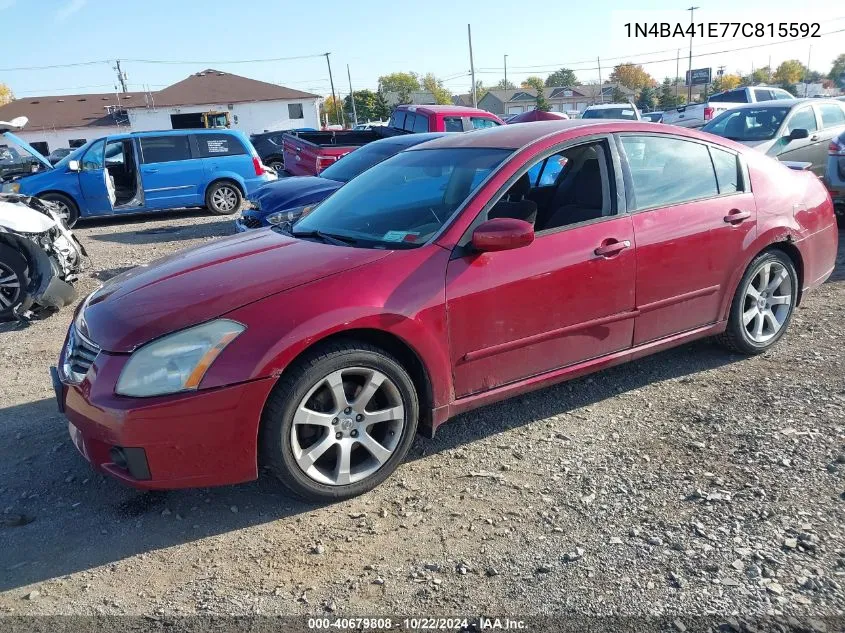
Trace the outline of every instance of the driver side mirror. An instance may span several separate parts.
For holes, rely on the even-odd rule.
[[[791,132],[786,138],[790,141],[808,138],[809,136],[809,130],[802,128],[795,128]]]
[[[479,225],[472,234],[472,247],[479,252],[491,252],[515,249],[530,245],[534,240],[534,228],[532,224],[523,220],[512,218],[495,218],[487,221]]]
[[[81,171],[81,167],[79,161],[75,160],[72,160],[68,162],[68,170],[73,172],[77,172]]]

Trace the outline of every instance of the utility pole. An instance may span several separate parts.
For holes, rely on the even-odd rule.
[[[339,105],[336,96],[333,80],[329,56],[331,56],[329,52],[324,54],[326,58],[327,62],[328,70],[333,101],[334,103],[336,119],[339,124],[341,122],[341,118]]]
[[[116,66],[112,68],[117,71],[117,77],[122,89],[123,94],[124,93],[128,92],[126,82],[127,77],[125,72],[121,71],[121,64],[120,60],[116,60]]]
[[[689,58],[688,89],[688,97],[687,101],[689,104],[692,100],[692,77],[691,73],[692,69],[692,60],[693,36],[691,33],[690,42]],[[692,6],[686,10],[690,10],[691,18],[691,26],[693,26],[693,33],[694,31],[693,21],[694,17],[694,10],[701,8],[696,6]]]
[[[469,50],[471,71],[472,89],[471,93],[472,97],[473,107],[477,108],[477,96],[475,74],[473,58],[472,44],[471,35],[471,26],[472,25],[468,24],[468,32]]]
[[[678,103],[679,91],[679,61],[680,49],[677,49],[676,62],[676,76],[674,81],[675,85],[675,90],[676,104]]]
[[[504,82],[506,88],[507,86],[507,60],[508,56],[506,53],[504,56]]]
[[[767,67],[768,71],[767,83],[771,84],[771,55],[769,55],[768,63]]]
[[[810,72],[810,63],[811,57],[812,45],[810,45],[808,53],[808,61],[805,74],[804,75],[805,93],[804,95],[805,99],[808,95],[809,81],[808,73]]]
[[[599,79],[599,91],[600,103],[603,103],[603,87],[601,75],[601,70],[600,57],[597,57],[597,63]]]
[[[354,125],[357,126],[358,122],[357,117],[357,113],[354,98],[354,92],[352,88],[351,76],[349,66],[347,63],[347,70],[349,82],[350,90],[350,99],[352,104]]]

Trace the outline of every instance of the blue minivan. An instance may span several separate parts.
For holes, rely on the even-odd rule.
[[[124,133],[96,139],[75,150],[53,166],[24,143],[25,148],[43,161],[41,170],[4,185],[3,190],[34,196],[56,203],[70,227],[80,218],[148,212],[186,207],[206,206],[215,214],[232,214],[240,209],[243,198],[276,177],[271,171],[266,170],[250,141],[239,131],[224,129],[197,129]]]

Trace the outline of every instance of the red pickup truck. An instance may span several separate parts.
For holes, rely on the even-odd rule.
[[[502,125],[502,121],[494,114],[479,109],[457,106],[435,105],[401,105],[394,110],[388,126],[374,128],[370,130],[349,131],[293,132],[283,134],[283,153],[286,173],[297,176],[316,175],[343,156],[367,143],[397,134],[428,132],[460,132]]]

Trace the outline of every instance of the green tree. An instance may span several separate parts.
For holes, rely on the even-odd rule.
[[[659,107],[663,110],[668,110],[677,107],[679,104],[678,99],[675,94],[675,84],[672,78],[666,77],[661,85],[658,102]]]
[[[575,72],[567,68],[562,68],[552,73],[545,79],[545,87],[567,87],[577,85],[577,79]]]
[[[338,117],[338,112],[343,108],[343,104],[340,102],[340,108],[335,108],[335,102],[334,97],[330,96],[325,98],[320,107],[320,118],[321,124],[325,122],[327,116],[329,125],[339,125],[343,123],[342,116]]]
[[[628,100],[626,95],[618,86],[614,86],[611,96],[611,103],[624,103]]]
[[[794,84],[802,80],[807,69],[799,60],[785,60],[779,65],[774,74],[774,80],[782,85]]]
[[[5,83],[0,83],[0,105],[4,105],[11,102],[15,99],[14,95],[11,89]]]
[[[391,116],[392,109],[388,103],[383,92],[379,90],[376,94],[376,99],[373,110],[374,118],[378,120],[386,120]]]
[[[641,65],[634,64],[629,62],[616,65],[613,70],[610,76],[610,81],[621,85],[632,90],[637,90],[647,86],[653,86],[655,82],[651,75],[644,70]]]
[[[537,92],[536,101],[536,109],[542,111],[547,112],[551,110],[551,105],[545,96],[544,91],[544,87],[542,83],[535,86]]]
[[[476,80],[476,93],[477,101],[480,102],[482,98],[486,95],[490,88],[485,87],[482,80]]]
[[[495,89],[504,90],[514,90],[517,88],[513,82],[503,79],[494,86]]]
[[[792,83],[779,83],[780,87],[792,94],[792,95],[797,97],[799,92],[796,84]]]
[[[377,93],[366,89],[355,91],[355,109],[354,111],[357,115],[359,122],[366,122],[378,118],[375,113],[377,100]],[[352,105],[352,100],[348,94],[344,99],[344,109],[350,119],[352,119],[353,110]]]
[[[810,83],[818,83],[822,82],[825,77],[826,76],[817,71],[810,70],[808,71],[805,79]]]
[[[422,81],[422,88],[432,94],[436,103],[446,105],[451,104],[452,100],[450,91],[444,87],[443,82],[437,78],[433,73],[427,73]]]
[[[845,72],[845,53],[838,56],[834,61],[827,77],[841,86],[845,86],[845,78],[839,79]]]
[[[536,90],[540,89],[544,86],[544,82],[542,78],[537,76],[530,76],[522,82],[520,86],[524,89],[528,89],[532,88]]]
[[[656,91],[651,86],[645,86],[640,91],[636,104],[641,111],[650,111],[654,109],[657,99]]]
[[[396,72],[379,77],[378,82],[379,90],[386,92],[391,92],[404,93],[408,94],[421,89],[419,77],[415,72]]]

